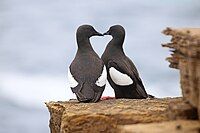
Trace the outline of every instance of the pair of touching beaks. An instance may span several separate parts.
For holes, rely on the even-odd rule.
[[[103,34],[99,32],[98,31],[96,35],[99,36],[110,35],[109,31],[108,31],[104,33]]]
[[[89,25],[85,24],[87,25],[82,25],[78,27],[76,34],[78,38],[85,37],[99,36],[110,35],[113,37],[123,37],[125,34],[125,29],[120,25],[115,25],[111,26],[107,32],[103,33],[103,34],[95,30],[95,28],[93,26]]]

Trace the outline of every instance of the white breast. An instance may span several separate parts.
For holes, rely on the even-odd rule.
[[[133,80],[126,74],[124,74],[117,70],[113,67],[112,66],[109,70],[109,73],[112,80],[115,84],[123,86],[129,85],[133,83]]]
[[[70,87],[73,88],[77,86],[78,84],[78,83],[74,78],[70,71],[70,69],[68,69],[68,79]]]
[[[95,84],[96,84],[96,85],[101,87],[105,85],[107,80],[107,73],[106,68],[104,65],[102,73],[98,79],[97,80]]]

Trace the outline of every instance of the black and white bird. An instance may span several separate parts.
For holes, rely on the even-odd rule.
[[[78,48],[76,55],[69,68],[68,73],[68,78],[69,82],[72,92],[76,94],[78,101],[83,102],[97,102],[100,98],[105,88],[106,83],[107,79],[107,73],[106,68],[103,62],[93,49],[90,42],[89,38],[93,36],[103,36],[103,35],[95,30],[92,26],[88,25],[82,25],[77,29],[76,36]]]
[[[140,80],[139,74],[135,66],[131,60],[125,55],[123,48],[123,44],[125,37],[125,29],[120,25],[114,25],[105,33],[102,35],[111,35],[112,39],[108,44],[101,58],[106,66],[107,72],[108,80],[110,84],[114,90],[116,99],[117,98],[122,98],[139,99],[143,99],[148,97],[141,79]]]

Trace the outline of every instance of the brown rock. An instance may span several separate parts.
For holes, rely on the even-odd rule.
[[[170,120],[168,113],[169,109],[169,103],[172,102],[177,105],[183,102],[182,98],[164,98],[162,99],[144,99],[140,100],[128,99],[119,99],[107,100],[101,101],[97,103],[79,103],[75,101],[61,102],[50,102],[46,104],[50,112],[51,119],[50,120],[50,128],[52,133],[57,133],[62,132],[60,133],[77,132],[93,132],[91,131],[100,132],[115,132],[118,125],[132,124],[139,123],[145,123],[165,121]],[[184,119],[185,115],[186,114],[182,114]]]
[[[200,131],[200,123],[199,121],[185,120],[180,120],[176,121],[172,121],[157,123],[139,124],[137,124],[121,126],[118,127],[118,132],[121,133],[199,133]]]
[[[168,57],[167,59],[170,63],[170,67],[180,69],[180,80],[182,91],[183,96],[185,100],[189,102],[193,107],[198,108],[199,112],[199,119],[200,117],[200,28],[186,28],[176,29],[168,28],[162,32],[164,33],[164,34],[173,36],[172,37],[171,42],[162,46],[167,47],[169,47],[173,53],[172,52],[172,57]]]
[[[183,102],[179,104],[173,103],[175,102],[170,102],[169,105],[168,112],[168,116],[170,120],[185,119],[191,119],[195,120],[198,119],[197,110],[197,109],[192,107],[188,102],[184,102],[183,100]]]

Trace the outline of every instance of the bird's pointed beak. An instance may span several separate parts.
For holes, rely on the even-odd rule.
[[[93,35],[98,36],[104,36],[102,35],[104,34],[97,32]]]
[[[104,33],[102,34],[104,35],[110,35],[109,31],[108,31]]]

